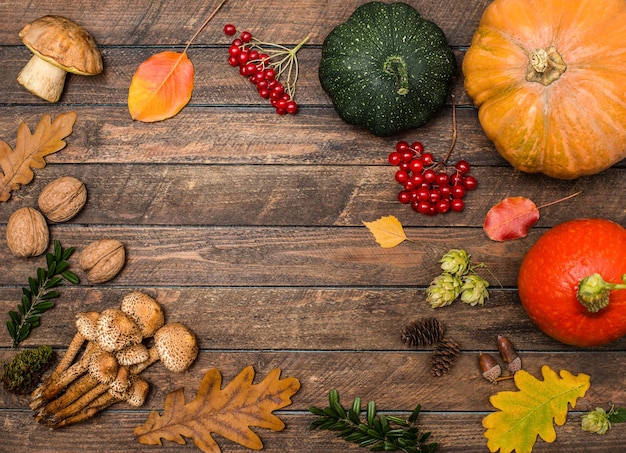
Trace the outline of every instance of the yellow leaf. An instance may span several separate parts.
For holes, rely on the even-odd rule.
[[[590,376],[582,373],[576,376],[565,370],[561,370],[559,375],[548,366],[543,366],[541,371],[544,379],[542,382],[524,370],[518,371],[514,377],[515,383],[520,391],[516,392],[510,391],[500,392],[491,396],[490,401],[493,406],[500,411],[489,414],[481,421],[486,430],[484,434],[488,441],[487,446],[491,452],[509,453],[514,450],[518,453],[530,453],[538,435],[548,443],[554,442],[556,435],[553,422],[560,426],[565,423],[569,404],[573,409],[578,398],[583,397],[590,386]]]
[[[155,122],[170,118],[176,115],[190,101],[194,85],[194,66],[185,51],[181,53],[166,51],[154,55],[142,63],[137,70],[132,79],[128,95],[128,106],[132,119],[144,122]]]
[[[362,222],[370,231],[379,245],[384,248],[391,248],[398,245],[407,239],[401,223],[395,216],[386,216],[371,222]]]
[[[145,424],[135,428],[134,433],[140,443],[150,445],[161,445],[161,438],[181,444],[185,444],[184,437],[193,438],[196,446],[205,453],[218,453],[222,450],[210,434],[216,433],[225,438],[249,448],[258,450],[264,447],[258,435],[248,427],[252,426],[280,431],[285,427],[281,419],[271,413],[292,403],[290,398],[300,389],[300,382],[294,378],[279,379],[281,369],[274,369],[258,384],[252,384],[255,372],[249,365],[223,389],[221,389],[222,377],[217,368],[207,371],[201,382],[195,399],[185,405],[183,389],[167,394],[163,415],[153,411]]]

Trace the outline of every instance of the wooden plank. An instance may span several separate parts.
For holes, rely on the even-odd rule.
[[[126,2],[122,0],[99,1],[87,0],[79,2],[58,2],[53,5],[33,4],[18,8],[8,3],[0,4],[0,42],[6,45],[19,45],[18,32],[24,24],[46,14],[57,14],[69,17],[87,28],[100,46],[184,45],[217,6],[218,0],[198,4],[186,1],[159,3],[147,2]],[[309,33],[311,44],[320,44],[333,27],[346,20],[349,16],[362,2],[357,0],[348,0],[340,2],[321,2],[314,0],[299,0],[296,7],[285,7],[285,3],[279,0],[269,0],[253,4],[242,0],[229,0],[210,24],[195,40],[196,45],[228,41],[222,30],[223,24],[232,22],[241,30],[247,29],[265,41],[296,44]],[[434,22],[441,27],[452,45],[468,45],[488,0],[464,0],[444,5],[424,0],[417,0],[411,3],[425,18]]]
[[[501,290],[494,284],[490,291],[490,299],[481,307],[470,307],[458,301],[447,307],[433,310],[425,301],[424,287],[382,288],[212,287],[174,287],[138,288],[152,296],[162,304],[168,320],[183,322],[195,332],[203,348],[232,350],[236,349],[326,351],[396,351],[431,350],[428,346],[415,349],[403,344],[400,337],[404,326],[421,317],[436,316],[444,325],[448,336],[456,340],[464,351],[494,351],[496,334],[506,335],[518,349],[526,351],[556,351],[579,352],[579,348],[565,346],[541,333],[525,314],[515,290]],[[64,350],[75,334],[74,317],[78,312],[101,311],[105,308],[117,306],[125,295],[136,288],[100,286],[94,287],[61,287],[56,308],[45,313],[40,327],[34,330],[23,346],[32,347],[44,343]],[[3,324],[9,310],[15,310],[21,296],[20,287],[4,287],[0,295],[0,320]],[[625,338],[589,352],[618,351],[626,345]],[[0,347],[10,347],[10,339],[4,326],[0,331]],[[423,273],[429,273],[425,267]]]

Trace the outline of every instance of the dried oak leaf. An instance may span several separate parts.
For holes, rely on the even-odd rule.
[[[62,140],[70,134],[77,116],[76,112],[70,112],[58,115],[52,123],[49,115],[44,115],[37,126],[33,134],[25,123],[20,124],[18,128],[15,151],[5,142],[0,140],[0,166],[2,173],[0,180],[0,201],[4,202],[10,199],[12,190],[16,190],[22,185],[30,183],[34,176],[32,169],[40,169],[46,166],[45,156],[56,152],[66,147],[66,142]]]
[[[484,434],[488,441],[487,446],[491,452],[509,453],[514,450],[518,453],[530,453],[538,435],[548,443],[554,442],[556,435],[553,422],[560,426],[565,423],[569,404],[573,409],[578,398],[583,397],[590,386],[590,376],[582,373],[576,376],[565,370],[561,370],[559,375],[548,366],[543,366],[541,371],[544,379],[542,382],[524,370],[517,371],[514,376],[515,383],[520,392],[504,391],[491,396],[490,401],[493,406],[500,411],[489,414],[481,422],[486,430]]]
[[[407,239],[401,223],[396,217],[389,215],[391,216],[385,216],[371,222],[367,222],[363,221],[363,223],[369,230],[373,234],[376,241],[382,248],[390,248],[395,247]]]
[[[285,427],[284,423],[271,412],[292,404],[290,399],[300,388],[300,382],[294,378],[279,379],[281,369],[274,369],[258,384],[252,384],[255,372],[252,366],[248,366],[223,389],[221,389],[222,376],[217,369],[208,370],[201,382],[195,399],[185,405],[183,388],[170,393],[166,397],[163,415],[153,410],[145,424],[135,428],[134,433],[140,443],[150,445],[162,445],[161,438],[180,444],[186,444],[184,437],[193,438],[195,445],[205,453],[217,453],[222,450],[210,434],[215,433],[251,449],[263,449],[263,444],[258,435],[248,427],[252,426],[280,431]]]

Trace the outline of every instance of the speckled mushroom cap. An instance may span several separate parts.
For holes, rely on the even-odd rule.
[[[97,335],[96,342],[101,349],[110,352],[118,351],[132,344],[140,343],[142,339],[140,328],[128,315],[119,309],[115,308],[110,308],[102,311],[98,319],[97,326]]]
[[[130,316],[139,326],[144,338],[149,338],[153,336],[157,330],[163,326],[164,322],[164,314],[161,305],[152,297],[140,291],[133,291],[125,296],[121,303],[121,310]]]
[[[143,405],[149,392],[149,383],[144,379],[136,375],[134,375],[129,377],[129,386],[122,391],[117,390],[113,388],[109,388],[108,392],[117,399],[126,401],[130,405],[134,407],[139,407]]]
[[[123,366],[128,366],[140,363],[145,361],[149,359],[149,352],[146,346],[142,343],[138,343],[131,345],[124,348],[119,351],[115,352],[115,356],[117,359],[119,364]]]
[[[84,338],[90,341],[95,341],[97,333],[97,321],[99,317],[99,313],[95,312],[81,312],[76,315],[75,324],[78,331]]]
[[[81,75],[94,75],[103,71],[103,65],[100,52],[93,38],[84,28],[67,18],[55,15],[46,15],[29,23],[18,33],[23,43],[36,55],[44,60],[69,72]]]
[[[158,330],[154,336],[154,348],[157,350],[160,360],[167,369],[174,372],[184,372],[194,361],[198,353],[198,348],[196,338],[192,331],[184,325],[175,321],[174,323],[168,323]]]
[[[89,373],[98,380],[98,382],[105,384],[110,384],[116,377],[118,370],[118,362],[113,354],[98,348],[90,357],[88,367]]]

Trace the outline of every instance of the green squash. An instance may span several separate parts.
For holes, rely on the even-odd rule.
[[[401,2],[394,3],[368,2],[357,8],[346,22],[336,26],[324,40],[319,71],[319,77],[322,87],[332,100],[335,109],[344,121],[367,129],[377,136],[388,136],[400,131],[421,126],[445,103],[449,84],[456,71],[456,60],[443,32],[436,24],[423,18],[412,6]]]

